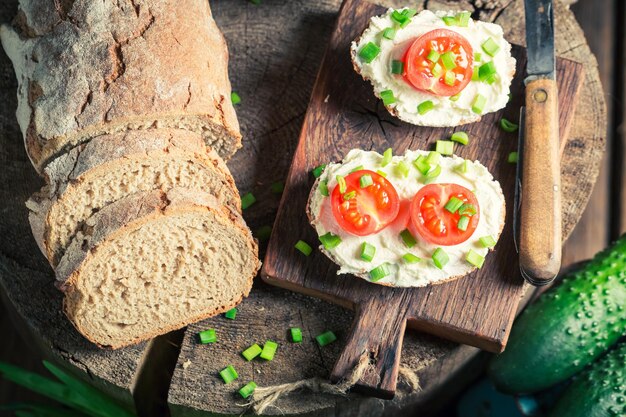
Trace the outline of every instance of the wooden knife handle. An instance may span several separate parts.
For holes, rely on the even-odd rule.
[[[560,270],[562,245],[561,238],[561,193],[557,86],[555,80],[543,79],[530,81],[526,86],[525,134],[522,155],[522,182],[519,248],[520,269],[525,279],[534,285],[544,285],[552,281]]]

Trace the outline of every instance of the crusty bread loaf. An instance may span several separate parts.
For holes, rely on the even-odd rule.
[[[165,193],[158,191],[136,194],[105,207],[88,219],[83,228],[72,241],[56,270],[59,286],[66,294],[64,308],[67,315],[81,333],[98,345],[116,348],[143,340],[183,326],[191,322],[226,311],[236,305],[249,291],[259,266],[256,243],[238,213],[221,205],[210,195],[193,190],[175,189]]]
[[[153,127],[174,127],[193,131],[202,134],[207,144],[225,159],[229,157],[242,145],[238,123],[230,98],[231,88],[227,73],[228,53],[223,37],[212,17],[208,0],[85,0],[62,1],[42,0],[20,0],[20,8],[13,27],[4,25],[0,30],[2,43],[14,66],[18,81],[18,120],[25,139],[27,151],[36,169],[41,172],[48,161],[69,148],[102,134]]]
[[[240,198],[231,175],[219,156],[207,148],[198,134],[189,131],[169,129],[149,129],[100,136],[75,148],[52,161],[44,171],[49,183],[42,191],[32,196],[27,205],[31,211],[29,218],[34,235],[40,247],[53,266],[57,265],[72,237],[90,215],[105,206],[135,192],[162,189],[166,191],[173,187],[184,187],[202,190],[213,195],[220,204],[225,204],[235,211],[240,211]]]

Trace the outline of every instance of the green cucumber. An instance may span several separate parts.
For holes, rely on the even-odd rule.
[[[576,377],[573,382],[564,392],[548,415],[548,417],[593,417],[626,416],[626,343],[621,343],[618,348],[613,350]]]
[[[528,393],[544,389],[570,377],[592,362],[617,341],[626,331],[626,234],[611,246],[598,254],[579,270],[566,275],[560,284],[542,295],[522,313],[513,326],[506,350],[491,361],[488,371],[493,382],[500,391],[511,393]]]

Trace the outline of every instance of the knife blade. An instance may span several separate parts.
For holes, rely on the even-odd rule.
[[[522,111],[524,124],[520,130],[518,162],[519,166],[517,182],[520,186],[516,193],[516,206],[518,218],[514,219],[517,233],[516,242],[519,253],[520,271],[525,280],[534,285],[545,285],[552,281],[558,273],[561,265],[561,196],[557,86],[555,66],[553,9],[551,0],[525,0],[527,53],[528,59],[525,82],[525,107]]]

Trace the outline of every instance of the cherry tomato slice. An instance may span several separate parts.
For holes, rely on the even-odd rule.
[[[369,170],[360,170],[349,174],[345,177],[346,187],[345,193],[341,193],[338,185],[333,189],[331,197],[331,204],[334,217],[341,228],[349,233],[360,236],[364,236],[378,232],[390,224],[398,215],[400,204],[398,195],[393,185],[381,175]],[[371,185],[361,188],[360,180],[363,175],[369,175],[373,181]]]
[[[445,246],[457,245],[467,240],[474,232],[478,224],[480,213],[478,202],[474,193],[462,186],[455,184],[429,184],[420,189],[413,199],[411,205],[411,227],[426,241],[433,244]],[[457,224],[461,216],[458,212],[452,213],[444,207],[451,197],[455,197],[466,203],[472,204],[476,210],[476,214],[471,215],[469,222],[465,231],[458,229]]]
[[[415,39],[404,55],[405,80],[418,90],[430,92],[438,96],[451,96],[457,94],[465,88],[472,78],[473,68],[473,50],[469,42],[459,33],[446,29],[437,29],[426,33]],[[446,68],[441,57],[445,52],[453,52],[455,67],[449,70],[454,74],[454,82],[451,86],[445,83]],[[440,55],[437,62],[433,63],[427,57],[432,49]],[[433,69],[436,65],[440,70],[440,74],[433,75]]]

